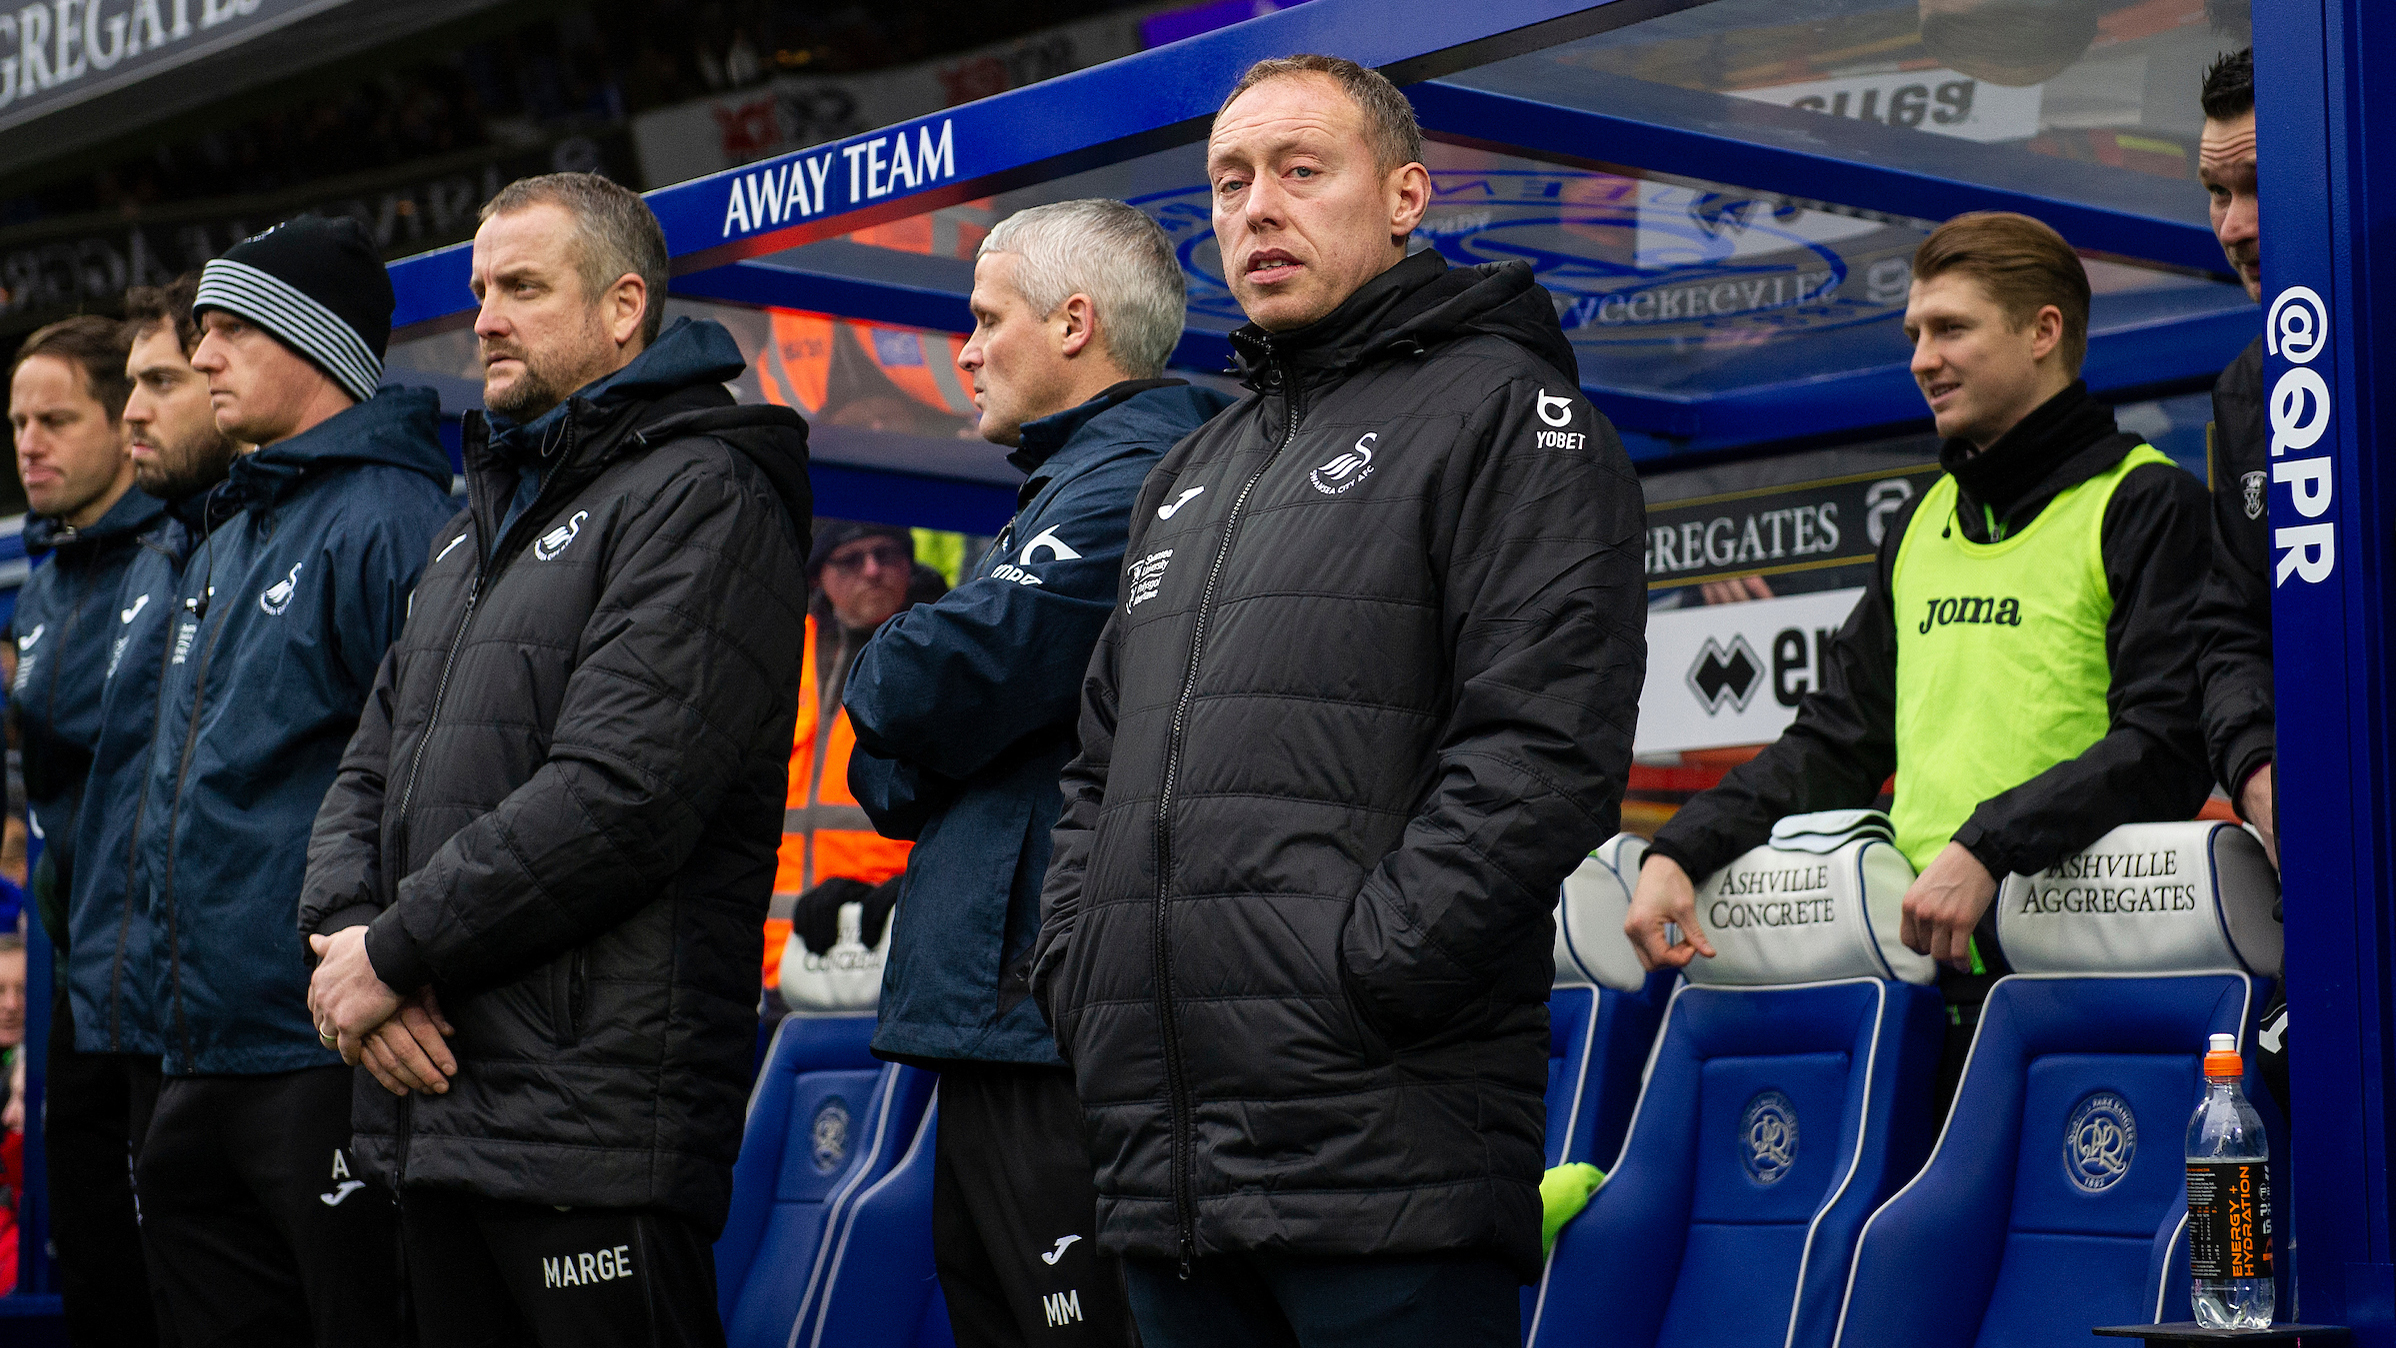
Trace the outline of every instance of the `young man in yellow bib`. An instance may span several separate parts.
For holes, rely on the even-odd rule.
[[[1904,328],[1915,350],[1910,366],[1936,420],[1945,475],[1901,512],[1883,538],[1873,576],[1830,650],[1825,678],[1778,741],[1688,804],[1658,832],[1639,879],[1625,928],[1648,967],[1679,966],[1714,952],[1698,919],[1692,883],[1766,840],[1773,822],[1790,814],[1871,805],[1892,773],[1895,840],[1919,873],[1905,896],[1901,939],[1942,962],[1955,1040],[1967,1044],[1980,997],[2003,965],[1985,920],[2003,875],[2039,871],[2123,823],[2191,818],[2209,791],[2190,616],[2209,557],[2206,488],[2117,423],[2077,377],[2087,342],[2090,285],[2080,260],[2051,228],[2020,214],[1963,215],[1938,228],[1918,250]]]

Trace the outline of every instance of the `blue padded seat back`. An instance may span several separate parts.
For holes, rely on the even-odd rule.
[[[2189,1319],[2184,1231],[2184,1135],[2201,1088],[2201,1056],[2210,1033],[2234,1033],[2246,1045],[2268,985],[2240,973],[2013,975],[1992,987],[1945,1130],[1923,1173],[1871,1218],[1859,1247],[1839,1341],[1857,1347],[1891,1342],[1996,1348],[2083,1341],[2093,1326]],[[2249,1089],[2274,1132],[2278,1114],[2249,1069]]]
[[[1944,1024],[1937,992],[1931,988],[1860,978],[1794,986],[1738,988],[1682,987],[1673,994],[1622,1154],[1587,1210],[1563,1231],[1540,1285],[1528,1339],[1535,1346],[1700,1344],[1710,1348],[1777,1348],[1828,1343],[1855,1235],[1867,1214],[1910,1173],[1929,1146],[1928,1099]]]
[[[945,1305],[937,1280],[931,1238],[937,1116],[935,1100],[907,1152],[889,1172],[863,1191],[835,1225],[825,1259],[825,1276],[802,1310],[792,1348],[955,1348]],[[1061,1323],[1071,1323],[1061,1307],[1056,1308]]]
[[[875,1022],[871,1015],[792,1015],[783,1021],[755,1089],[735,1174],[733,1210],[716,1248],[720,1312],[734,1348],[783,1348],[810,1284],[820,1280],[827,1233],[857,1196],[888,1171],[913,1139],[935,1080],[928,1072],[877,1062],[865,1049]]]
[[[1612,1167],[1637,1098],[1641,1076],[1676,975],[1664,970],[1653,976],[1644,990],[1634,992],[1559,982],[1550,995],[1551,1045],[1546,1103],[1546,1165],[1551,1168],[1570,1162],[1590,1163],[1604,1169]]]

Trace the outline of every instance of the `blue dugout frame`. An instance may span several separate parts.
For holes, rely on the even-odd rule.
[[[2385,635],[2396,620],[2396,478],[2377,464],[2385,351],[2396,351],[2396,275],[2369,248],[2396,225],[2396,69],[2368,54],[2396,50],[2396,11],[2372,0],[2255,0],[2264,211],[2276,223],[2264,267],[2274,343],[2266,365],[2280,466],[2269,497],[2280,569],[2275,598],[2278,662],[2293,1103],[2293,1225],[2277,1246],[2293,1264],[2299,1299],[2281,1317],[2352,1325],[2360,1344],[2396,1348],[2396,1117],[2387,1108],[2396,1062],[2396,823],[2389,809],[2396,688]],[[2142,211],[2089,172],[2067,172],[2068,200],[2005,168],[1965,180],[1944,166],[1939,145],[1711,95],[1676,92],[1652,120],[1556,106],[1472,72],[1505,58],[1695,6],[1703,0],[1481,0],[1312,0],[1308,4],[1047,82],[648,194],[675,258],[675,294],[958,332],[969,330],[962,290],[906,275],[819,271],[758,258],[890,220],[1200,140],[1220,93],[1250,61],[1300,50],[1333,51],[1381,69],[1409,91],[1430,137],[1562,164],[1684,173],[1924,220],[1973,209],[2017,209],[2047,220],[2082,250],[2219,274],[2219,250],[2203,226]],[[1647,464],[1922,421],[1918,396],[1901,362],[1839,375],[1669,398],[1583,381]],[[2240,310],[2158,321],[2095,339],[2086,373],[2098,392],[2202,388],[2256,331],[2258,314]],[[462,245],[393,264],[401,337],[466,322],[468,257]],[[934,477],[828,465],[826,505],[849,510],[939,483]],[[1216,368],[1226,349],[1220,333],[1192,328],[1175,363]],[[904,139],[915,183],[899,182],[889,152]],[[966,484],[955,510],[983,508]],[[774,182],[776,202],[742,184]]]
[[[1975,156],[1983,181],[1956,176],[1933,138],[1708,94],[1641,84],[1637,98],[1656,115],[1635,119],[1534,100],[1483,68],[1507,58],[1702,5],[1706,0],[1498,0],[1464,7],[1431,0],[1312,0],[1308,4],[910,121],[653,191],[646,197],[665,228],[678,296],[814,311],[948,332],[970,332],[964,289],[951,278],[911,275],[901,262],[835,270],[764,257],[889,221],[1201,140],[1221,94],[1254,59],[1306,50],[1333,51],[1381,69],[1409,90],[1428,137],[1559,164],[1631,173],[1702,168],[1708,176],[1749,188],[1930,221],[1978,208],[2035,213],[2084,250],[2215,275],[2223,270],[2218,247],[2203,224],[2141,212],[2114,172],[2039,156]],[[1584,387],[1644,466],[1808,437],[1920,426],[1924,412],[1902,360],[1866,369],[1682,395],[1616,387],[1584,370]],[[2201,389],[2252,335],[2252,317],[2242,310],[2134,324],[2094,335],[2086,373],[2102,396]],[[467,321],[469,247],[459,245],[393,263],[399,338]],[[1193,325],[1175,353],[1178,367],[1221,370],[1230,356],[1223,334]],[[1611,77],[1589,74],[1584,82],[1600,90]],[[2070,195],[2034,190],[2058,182]]]

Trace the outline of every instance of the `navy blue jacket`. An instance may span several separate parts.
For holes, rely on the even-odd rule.
[[[131,894],[150,919],[166,1073],[270,1074],[339,1062],[318,1040],[305,1006],[310,961],[294,929],[311,829],[387,649],[398,635],[435,531],[455,514],[450,465],[437,440],[437,398],[428,390],[390,388],[299,435],[239,459],[203,505],[207,535],[190,556],[177,588],[156,717],[156,743],[144,777]]]
[[[51,554],[23,585],[7,629],[20,661],[9,702],[19,732],[28,812],[61,903],[71,888],[76,816],[99,732],[103,675],[116,629],[114,600],[143,533],[155,526],[165,510],[162,502],[130,488],[96,522],[81,531],[49,517],[30,516],[23,533],[29,554]],[[56,941],[61,937],[54,912],[43,912],[45,926]]]
[[[161,1050],[154,1012],[158,982],[148,915],[127,903],[128,877],[141,829],[142,788],[155,739],[158,685],[167,657],[171,610],[184,565],[198,539],[196,522],[205,498],[195,496],[169,503],[140,536],[112,601],[112,636],[101,676],[99,722],[74,843],[77,858],[68,905],[67,981],[78,1050],[157,1055]]]
[[[1017,515],[973,573],[937,602],[915,606],[887,622],[859,655],[843,699],[859,740],[850,768],[850,787],[881,833],[915,839],[896,909],[873,1049],[883,1057],[931,1061],[955,1059],[1061,1065],[1050,1030],[1028,995],[1029,956],[1040,926],[1040,893],[1061,801],[1058,775],[1074,751],[1083,679],[1092,650],[1117,600],[1132,503],[1149,471],[1172,445],[1232,403],[1219,393],[1173,381],[1133,381],[1062,413],[1026,424],[1012,462],[1029,474]]]

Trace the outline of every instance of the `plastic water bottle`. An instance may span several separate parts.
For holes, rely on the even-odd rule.
[[[2259,1116],[2242,1091],[2243,1066],[2232,1034],[2212,1034],[2204,1061],[2205,1095],[2187,1127],[2186,1159],[2193,1305],[2198,1324],[2212,1329],[2250,1329],[2271,1327],[2275,1310],[2268,1141]]]

